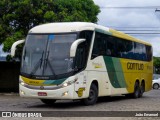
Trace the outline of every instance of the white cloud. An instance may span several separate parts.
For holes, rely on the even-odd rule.
[[[97,5],[106,6],[114,6],[112,5],[117,6],[152,6],[150,5],[154,6],[158,6],[160,2],[159,0],[94,0],[94,1]]]
[[[155,10],[157,7],[158,9],[158,5],[160,6],[160,2],[159,0],[118,0],[94,0],[95,4],[96,4],[102,7],[136,7],[141,6],[139,7],[150,6],[156,6],[154,9],[113,9],[109,8],[101,9],[101,13],[99,13],[98,17],[99,19],[98,24],[105,26],[112,26],[113,28],[118,27],[143,27],[140,29],[144,29],[144,27],[159,27],[160,29],[160,12],[158,13],[157,11],[155,14]],[[138,38],[139,38],[151,43],[153,46],[154,57],[155,56],[160,56],[160,50],[158,49],[160,46],[160,35],[137,35],[133,35],[135,36]],[[160,31],[159,32],[160,34]]]

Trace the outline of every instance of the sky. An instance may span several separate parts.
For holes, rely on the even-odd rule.
[[[3,49],[3,45],[0,45],[0,57],[3,57],[7,55],[8,53],[3,52],[2,47]]]
[[[98,16],[98,20],[99,18],[98,24],[108,27],[115,28],[113,29],[120,30],[157,30],[155,31],[123,31],[121,32],[130,33],[137,33],[141,32],[146,33],[160,33],[160,11],[158,12],[155,12],[156,8],[159,10],[160,10],[160,4],[160,0],[93,0],[95,3],[101,7],[101,11]],[[160,34],[129,34],[137,38],[141,39],[150,43],[153,45],[153,55],[159,57],[160,57]],[[145,8],[137,9],[132,9],[134,8],[127,9],[123,7],[151,7],[151,8],[152,9],[143,9]],[[0,46],[0,56],[5,56],[6,54],[1,50],[2,46]],[[119,8],[114,8],[116,7],[121,7]],[[156,6],[154,7],[153,7],[150,6]]]
[[[148,34],[151,33],[160,33],[160,11],[155,12],[156,8],[159,10],[160,10],[160,0],[93,0],[95,3],[96,4],[100,6],[101,10],[101,11],[98,16],[98,24],[108,27],[115,28],[113,29],[119,30],[126,33],[137,33],[135,34],[129,34],[135,37],[143,40],[148,42],[152,44],[153,48],[153,55],[159,57],[160,57],[160,34]],[[138,33],[149,33],[147,34],[136,34]],[[123,31],[125,30],[133,30],[131,31]],[[135,7],[137,8],[132,8]]]

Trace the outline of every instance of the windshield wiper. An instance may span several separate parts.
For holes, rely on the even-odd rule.
[[[39,60],[33,69],[30,74],[31,76],[34,75],[34,74],[37,70],[40,65],[40,69],[41,67],[43,62],[43,58],[44,52],[43,50],[41,58]]]
[[[43,58],[44,52],[43,50],[42,56],[40,60],[40,69],[41,67],[43,62]]]
[[[48,63],[48,65],[51,70],[52,74],[56,77],[56,75],[49,60],[48,59],[49,53],[51,52],[47,51],[47,53],[46,58],[44,62],[43,73],[43,75],[45,70],[47,66]]]

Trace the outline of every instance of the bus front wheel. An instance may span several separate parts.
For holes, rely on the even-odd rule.
[[[57,100],[51,99],[40,99],[42,102],[48,105],[53,105],[56,101]]]
[[[89,106],[87,105],[92,105],[96,103],[98,98],[98,89],[96,85],[94,84],[92,84],[90,88],[89,95],[89,97],[84,99],[82,99],[82,101],[85,105]]]

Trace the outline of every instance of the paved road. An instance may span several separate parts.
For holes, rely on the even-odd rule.
[[[66,100],[68,101],[63,101],[61,100],[56,102],[54,106],[51,106],[43,104],[40,100],[36,99],[24,98],[19,97],[17,94],[0,94],[0,111],[160,111],[160,90],[151,90],[151,91],[144,93],[143,97],[138,99],[130,99],[123,96],[108,97],[100,98],[97,104],[92,106],[84,106],[78,101],[72,101]],[[159,118],[153,117],[155,118],[149,117],[149,118],[144,117],[124,118],[103,118],[101,117],[100,119],[108,119],[119,120],[117,119],[126,120],[133,120],[137,119],[140,120],[153,119],[160,119],[160,116]],[[62,117],[60,118],[55,118],[55,120],[59,120],[64,118]],[[79,119],[82,120],[80,119],[84,120],[84,118],[77,118]],[[76,119],[72,117],[71,119]],[[85,119],[89,119],[87,118],[85,118]],[[45,118],[48,119],[50,118]]]

